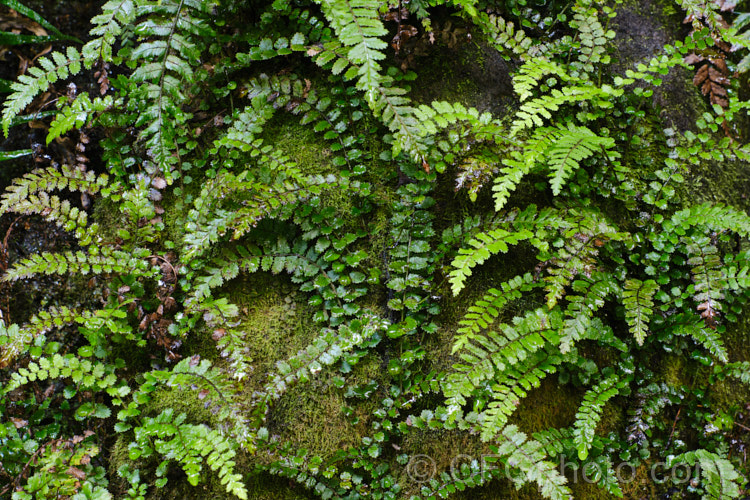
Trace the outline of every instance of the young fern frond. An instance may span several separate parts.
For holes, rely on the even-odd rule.
[[[573,433],[574,442],[578,452],[579,460],[587,460],[590,448],[594,438],[596,428],[601,418],[604,406],[608,400],[615,396],[619,392],[618,385],[620,381],[619,375],[611,375],[603,380],[586,392],[583,401],[576,414]]]
[[[626,320],[638,344],[642,345],[648,330],[648,326],[653,310],[653,297],[659,287],[657,283],[653,280],[641,281],[637,279],[627,279],[625,283],[622,295],[622,300],[625,307]]]

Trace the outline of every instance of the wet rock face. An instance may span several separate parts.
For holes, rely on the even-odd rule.
[[[638,63],[646,63],[653,57],[660,54],[665,44],[673,44],[678,40],[684,40],[691,29],[682,23],[684,17],[667,2],[656,0],[627,1],[619,10],[609,27],[617,33],[614,42],[614,64],[610,67],[614,74],[624,74],[627,69],[634,69]],[[662,108],[662,116],[665,127],[673,127],[680,130],[695,129],[694,123],[705,107],[704,99],[692,83],[692,73],[686,68],[673,68],[668,75],[663,77],[663,84],[654,90],[654,104]]]

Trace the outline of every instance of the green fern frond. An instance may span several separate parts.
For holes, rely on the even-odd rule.
[[[541,250],[538,258],[551,264],[544,279],[546,284],[548,308],[553,308],[565,294],[565,290],[578,274],[591,275],[595,270],[595,257],[599,252],[598,248],[608,240],[616,241],[626,239],[629,234],[619,232],[597,213],[590,211],[571,210],[561,216],[552,214],[560,230],[560,236],[565,239],[561,247],[551,252],[546,243],[537,247]],[[531,241],[537,246],[537,239]]]
[[[572,293],[566,296],[568,304],[565,310],[565,324],[561,332],[560,351],[564,354],[570,351],[577,341],[588,338],[602,341],[623,351],[628,350],[613,334],[611,328],[603,324],[599,319],[594,317],[595,313],[604,306],[605,300],[609,295],[618,296],[621,291],[616,281],[609,275],[605,273],[596,273],[588,280],[577,280],[572,283]]]
[[[552,75],[564,82],[570,82],[575,80],[564,67],[557,63],[540,57],[529,60],[519,68],[517,73],[513,77],[513,83],[514,91],[518,96],[520,101],[525,101],[532,96],[532,92],[545,77]]]
[[[525,128],[540,127],[544,125],[543,119],[552,119],[552,113],[557,111],[563,106],[577,103],[586,102],[593,106],[605,109],[612,106],[611,100],[623,94],[624,90],[605,85],[601,86],[576,85],[572,86],[566,86],[561,89],[552,89],[549,94],[526,101],[517,112],[511,127],[510,136],[514,136]]]
[[[130,456],[147,458],[154,452],[178,462],[187,476],[187,481],[195,487],[200,481],[202,466],[204,460],[212,470],[216,472],[228,492],[244,500],[249,497],[241,474],[234,472],[235,464],[234,460],[236,443],[229,437],[218,431],[203,425],[196,425],[184,423],[186,417],[184,413],[175,417],[173,408],[162,411],[157,417],[147,417],[143,419],[143,424],[134,428],[135,440],[130,443]]]
[[[207,21],[215,3],[195,0],[139,0],[136,15],[140,18],[134,29],[139,36],[150,40],[135,46],[129,55],[130,61],[138,66],[128,79],[137,85],[137,91],[131,93],[131,98],[138,102],[139,114],[135,124],[143,128],[140,133],[149,153],[170,184],[173,178],[172,168],[178,161],[176,154],[176,141],[177,128],[188,118],[181,108],[189,97],[185,87],[196,83],[193,68],[198,62],[206,40],[210,40],[216,34]]]
[[[378,61],[385,59],[383,51],[387,46],[386,42],[380,38],[388,33],[381,21],[379,13],[380,5],[376,0],[318,0],[323,12],[335,31],[340,42],[348,48],[347,57],[357,68],[358,80],[357,87],[367,93],[372,92],[380,86],[382,78],[380,74],[381,67]]]
[[[603,408],[607,401],[616,395],[619,391],[618,387],[620,380],[619,375],[612,375],[603,380],[586,392],[583,401],[576,414],[576,419],[574,425],[573,435],[578,454],[580,460],[587,460],[590,448],[594,438],[596,428],[602,416]]]
[[[520,470],[525,478],[517,478],[511,474],[511,478],[519,485],[528,482],[536,482],[543,497],[553,500],[572,500],[573,496],[570,490],[566,485],[567,480],[557,469],[555,464],[545,460],[547,456],[542,445],[536,441],[527,439],[527,436],[514,425],[508,425],[503,429],[496,448],[493,447],[493,452],[504,457],[507,464]]]
[[[554,369],[554,365],[547,362],[549,357],[543,349],[546,344],[557,345],[559,341],[559,331],[563,325],[562,313],[556,309],[548,313],[542,309],[528,312],[525,316],[515,318],[513,324],[502,324],[497,327],[500,332],[488,331],[483,335],[476,335],[472,340],[465,342],[459,356],[462,362],[454,365],[455,372],[448,376],[444,390],[451,404],[465,404],[464,397],[470,395],[477,388],[488,382],[495,380],[498,384],[492,391],[511,394],[519,384],[528,388],[540,380],[540,371],[534,364],[534,358],[548,368],[541,370],[546,373]],[[498,402],[504,410],[516,408],[504,399]],[[503,425],[495,425],[494,429],[499,429]]]
[[[90,22],[94,26],[89,33],[93,38],[83,46],[82,52],[86,61],[96,61],[100,59],[105,62],[113,62],[119,65],[120,59],[113,56],[112,48],[125,29],[131,25],[136,19],[136,2],[132,0],[109,0],[101,7],[102,13],[93,17]]]
[[[701,498],[705,500],[726,500],[740,497],[740,487],[738,483],[742,479],[730,461],[712,452],[703,449],[699,449],[672,457],[667,466],[683,463],[693,466],[699,463],[700,483],[704,493]]]
[[[648,330],[648,324],[653,311],[653,297],[658,288],[658,284],[653,280],[648,280],[644,282],[636,279],[629,279],[625,281],[623,293],[623,304],[625,308],[626,319],[631,331],[639,345],[642,345]]]
[[[724,363],[728,362],[728,354],[722,340],[719,332],[715,329],[707,328],[704,320],[694,314],[678,314],[669,318],[668,324],[674,325],[671,331],[675,335],[692,337],[696,342],[705,348],[720,361]]]
[[[109,185],[109,177],[105,174],[97,175],[91,171],[85,171],[63,164],[59,169],[52,167],[37,169],[15,180],[2,196],[0,203],[0,213],[15,211],[15,208],[26,202],[35,193],[66,189],[72,191],[78,191],[92,194],[96,194],[103,190],[108,194],[117,189],[117,185]],[[41,205],[36,205],[35,212],[43,212],[47,206]]]
[[[722,374],[731,376],[746,384],[750,384],[750,362],[746,361],[742,362],[729,363],[723,366],[716,367],[716,371]]]
[[[63,355],[55,354],[49,357],[43,357],[36,361],[30,361],[26,368],[22,368],[12,373],[10,382],[2,388],[2,393],[6,394],[28,383],[38,380],[69,378],[82,389],[94,389],[99,390],[114,386],[118,382],[118,378],[114,373],[114,366],[103,363],[91,361],[87,359],[81,359],[71,354]]]
[[[503,309],[508,303],[521,298],[524,293],[539,285],[530,272],[522,276],[517,276],[508,281],[501,284],[498,289],[491,288],[484,296],[469,307],[464,317],[459,323],[451,353],[459,351],[469,342],[473,340],[482,330],[490,327]]]
[[[578,62],[585,72],[593,72],[595,64],[601,63],[606,64],[611,60],[607,53],[607,45],[611,39],[615,38],[615,32],[611,30],[606,31],[599,20],[597,8],[585,3],[576,2],[573,7],[574,15],[570,26],[578,30],[577,36],[580,47],[578,53]]]
[[[559,195],[565,182],[579,166],[581,161],[593,155],[600,149],[605,150],[613,147],[615,143],[614,139],[607,137],[600,137],[584,126],[575,126],[571,124],[566,128],[561,127],[555,128],[538,128],[535,133],[548,132],[554,137],[549,148],[544,152],[551,169],[550,176],[550,183],[554,195]],[[617,153],[613,151],[606,152],[610,158],[616,157]]]
[[[19,76],[17,81],[11,84],[12,93],[4,100],[2,123],[4,136],[8,137],[8,133],[11,123],[32,101],[37,95],[47,90],[50,84],[78,74],[82,70],[83,56],[73,47],[68,47],[65,53],[55,52],[50,53],[51,60],[47,57],[41,57],[38,61],[38,66],[34,66],[29,69],[27,74]]]
[[[479,233],[468,242],[470,248],[462,247],[451,264],[453,269],[448,275],[454,297],[465,287],[465,281],[472,273],[472,268],[483,263],[493,255],[507,252],[510,245],[515,245],[522,241],[532,237],[533,233],[524,229],[514,232],[510,232],[501,228]]]
[[[88,310],[82,311],[73,310],[65,306],[59,306],[40,311],[29,319],[28,323],[19,328],[12,329],[13,325],[7,329],[7,333],[0,333],[0,366],[6,366],[27,351],[29,346],[38,338],[53,330],[75,323],[95,330],[111,324],[112,318],[123,318],[126,314],[120,309],[107,309],[92,311]]]
[[[722,271],[717,247],[706,237],[698,237],[693,239],[683,239],[689,256],[687,263],[691,266],[695,290],[693,298],[698,304],[697,309],[707,326],[714,328],[722,307],[721,302],[724,297],[723,290],[728,286]]]
[[[155,272],[145,259],[132,256],[131,252],[117,251],[108,251],[96,255],[79,251],[74,252],[70,251],[61,253],[44,252],[21,260],[8,269],[2,276],[0,280],[8,282],[31,277],[38,274],[52,275],[56,274],[77,273],[85,275],[90,273],[95,275],[111,273],[126,274],[146,277],[153,276]]]
[[[719,203],[715,204],[703,203],[676,212],[669,220],[664,223],[663,228],[667,234],[674,232],[677,226],[685,230],[695,227],[702,227],[709,231],[719,232],[732,231],[745,238],[750,238],[750,216],[743,211]]]
[[[116,100],[111,96],[97,97],[92,101],[87,93],[80,93],[72,102],[65,105],[55,116],[50,125],[46,140],[48,146],[52,141],[73,129],[79,129],[88,124],[91,120],[92,115],[100,114],[108,110],[117,105],[121,105],[121,100]]]

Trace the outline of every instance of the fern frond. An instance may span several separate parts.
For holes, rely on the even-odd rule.
[[[544,58],[538,57],[528,61],[521,66],[513,77],[513,83],[514,91],[518,96],[520,101],[525,101],[532,96],[532,92],[546,76],[553,75],[562,82],[571,82],[575,80],[565,68],[559,64]]]
[[[36,361],[30,361],[26,368],[21,368],[11,374],[10,381],[6,386],[2,388],[2,393],[6,394],[30,382],[38,380],[69,378],[83,389],[94,389],[99,390],[114,386],[118,382],[118,378],[114,373],[114,366],[99,362],[93,362],[87,359],[81,359],[71,354],[63,355],[55,354],[49,357],[43,357]]]
[[[467,312],[459,323],[451,353],[456,353],[477,336],[481,330],[489,328],[494,322],[502,310],[508,303],[521,298],[524,293],[538,286],[530,272],[522,276],[517,276],[508,281],[501,284],[498,289],[493,288],[487,291],[484,296],[469,307]]]
[[[750,362],[746,361],[742,362],[729,363],[721,367],[717,367],[717,371],[723,374],[731,376],[746,384],[750,384]]]
[[[526,478],[516,478],[512,474],[511,478],[519,485],[526,482],[536,482],[543,497],[553,500],[572,500],[572,493],[566,485],[567,480],[557,469],[555,464],[545,460],[547,456],[542,445],[536,441],[527,439],[527,436],[514,425],[509,425],[504,428],[498,440],[498,448],[493,448],[493,452],[504,457],[507,464],[520,470]]]
[[[644,282],[636,279],[629,279],[625,281],[623,293],[623,304],[625,308],[626,319],[631,331],[639,345],[642,345],[648,330],[648,324],[653,311],[653,297],[658,288],[658,284],[653,280],[648,280]]]
[[[305,383],[322,371],[324,367],[333,364],[348,352],[371,339],[375,335],[384,332],[388,326],[387,321],[373,314],[365,312],[360,319],[356,319],[341,325],[336,329],[325,328],[307,347],[288,359],[277,362],[275,372],[269,374],[269,380],[260,393],[261,400],[256,403],[256,407],[264,416],[271,402],[278,399],[286,392],[289,387],[298,382]]]
[[[720,361],[724,363],[728,362],[728,354],[722,340],[719,332],[715,329],[707,328],[704,320],[693,314],[680,314],[670,317],[668,324],[674,325],[671,331],[675,335],[692,337],[696,342],[705,348]]]
[[[139,134],[150,154],[169,184],[173,178],[172,170],[178,160],[175,155],[177,129],[187,118],[181,108],[188,98],[186,87],[195,83],[193,68],[199,61],[205,40],[211,39],[216,34],[207,21],[214,3],[194,0],[140,0],[137,13],[141,18],[134,29],[140,36],[151,40],[137,45],[130,54],[130,60],[138,65],[129,80],[138,85],[137,91],[131,93],[131,97],[138,103],[139,113],[135,125],[144,127]]]
[[[679,227],[685,230],[695,227],[703,227],[710,231],[719,232],[732,231],[745,238],[750,238],[750,216],[744,212],[720,203],[716,204],[702,203],[676,212],[669,221],[665,221],[664,226],[665,233],[672,233],[675,227]]]
[[[100,114],[116,105],[121,105],[121,100],[116,100],[111,96],[97,97],[92,101],[87,93],[80,93],[72,102],[65,105],[55,116],[50,125],[46,140],[48,145],[55,139],[62,136],[74,128],[79,129],[90,122],[92,115],[96,114]]]
[[[738,482],[742,479],[730,461],[712,452],[703,449],[699,449],[672,457],[667,465],[671,466],[674,464],[685,463],[691,466],[699,464],[701,486],[704,491],[703,500],[726,500],[740,497],[740,487]]]
[[[547,131],[554,135],[555,137],[545,155],[549,162],[552,191],[554,195],[559,195],[566,180],[579,166],[581,161],[593,155],[600,149],[607,150],[615,145],[614,139],[607,137],[600,137],[584,126],[575,126],[571,124],[566,128],[561,127],[542,129],[538,128],[535,133]],[[613,151],[608,151],[608,156],[612,158],[618,155]]]
[[[38,61],[38,66],[34,66],[29,69],[27,74],[19,76],[17,80],[11,84],[12,93],[4,100],[2,123],[4,136],[8,137],[8,132],[12,122],[32,101],[37,95],[47,90],[48,86],[59,80],[63,80],[75,75],[81,71],[84,58],[73,46],[67,48],[65,54],[57,51],[50,54],[51,60],[47,57],[41,57]]]
[[[621,341],[614,336],[610,327],[604,325],[599,319],[594,317],[595,313],[604,306],[606,297],[610,295],[619,296],[620,289],[616,281],[609,275],[605,273],[596,273],[588,280],[577,280],[572,283],[572,289],[573,293],[566,296],[568,303],[565,312],[566,319],[561,333],[560,346],[560,351],[564,354],[570,351],[575,343],[579,340],[591,338],[615,347],[623,351],[627,349]]]
[[[543,119],[552,119],[552,113],[557,111],[563,106],[577,103],[586,102],[593,106],[605,109],[612,106],[612,99],[621,95],[625,91],[605,85],[601,87],[585,85],[576,85],[572,86],[566,86],[561,89],[552,89],[549,94],[526,101],[516,113],[516,116],[512,124],[510,133],[511,137],[526,128],[530,128],[534,126],[540,127],[544,125]]]
[[[218,473],[221,483],[225,485],[226,491],[244,500],[248,498],[242,475],[234,472],[235,462],[232,460],[236,454],[234,450],[236,443],[229,437],[218,431],[203,425],[196,425],[184,423],[186,417],[184,413],[175,417],[173,408],[168,408],[155,417],[147,417],[143,419],[143,424],[134,428],[135,440],[129,444],[131,449],[137,448],[138,452],[131,452],[130,457],[139,456],[148,457],[155,451],[168,459],[176,460],[184,471],[190,484],[196,486],[201,478],[200,474],[204,460],[212,470]]]
[[[576,419],[574,425],[573,435],[578,454],[580,460],[586,460],[595,435],[595,430],[602,416],[603,408],[607,401],[619,393],[618,384],[620,380],[619,375],[611,375],[603,380],[586,392],[583,401],[576,414]]]
[[[497,405],[490,403],[490,407],[499,406],[503,409],[515,409],[506,399],[520,385],[527,388],[538,383],[542,376],[542,372],[554,371],[554,364],[548,362],[549,355],[542,349],[546,344],[557,345],[559,338],[558,332],[563,325],[562,316],[558,309],[547,313],[541,308],[514,319],[513,324],[501,324],[498,328],[501,332],[489,331],[482,335],[476,335],[473,340],[465,342],[459,356],[463,362],[454,365],[455,372],[448,376],[444,390],[450,405],[456,404],[461,405],[465,404],[464,397],[469,396],[476,389],[486,383],[494,380],[499,384],[492,389],[496,392]],[[535,365],[535,360],[546,367],[540,371]],[[495,425],[494,429],[500,429],[503,425]],[[507,395],[500,398],[501,393]]]
[[[532,237],[533,233],[524,229],[514,232],[510,232],[501,228],[479,233],[468,242],[471,248],[462,247],[452,263],[453,270],[449,274],[449,280],[454,297],[464,288],[466,279],[472,274],[472,268],[483,263],[493,255],[507,252],[510,245],[515,245],[522,241]]]
[[[119,63],[120,59],[114,57],[112,51],[113,46],[126,27],[132,24],[136,18],[136,2],[132,0],[109,0],[101,7],[102,13],[93,17],[90,22],[94,26],[89,33],[93,38],[83,46],[82,52],[86,61],[96,61],[100,59],[105,62],[112,62]]]
[[[606,64],[611,60],[607,54],[607,44],[615,35],[614,31],[610,30],[606,31],[599,20],[597,8],[585,3],[577,3],[572,7],[575,13],[571,24],[578,32],[577,36],[581,47],[578,51],[578,61],[585,72],[593,72],[595,64],[601,63]]]
[[[66,165],[62,165],[59,170],[53,167],[38,169],[26,174],[20,178],[14,179],[13,183],[2,196],[0,203],[0,213],[5,213],[9,211],[16,211],[15,208],[26,202],[35,193],[66,189],[72,191],[78,191],[90,194],[96,194],[105,189],[108,194],[117,189],[115,185],[109,186],[109,177],[105,174],[97,175],[91,171],[85,171]],[[39,205],[33,210],[43,213],[46,206]]]
[[[357,87],[367,93],[372,92],[380,86],[382,77],[380,73],[381,67],[378,61],[385,59],[385,55],[382,51],[387,47],[387,43],[379,37],[383,37],[388,33],[381,21],[379,13],[380,4],[374,0],[318,0],[324,14],[336,32],[338,40],[345,46],[349,48],[346,55],[352,64],[357,66],[357,73],[359,77]]]
[[[122,318],[126,315],[122,310],[112,309],[77,311],[64,306],[50,308],[39,312],[30,318],[27,324],[22,327],[11,325],[5,333],[0,333],[0,367],[8,365],[28,350],[28,348],[38,337],[42,337],[50,331],[61,328],[67,325],[76,323],[91,329],[97,329],[111,323],[113,318]],[[5,328],[0,325],[0,332]]]
[[[728,286],[721,269],[721,264],[718,254],[718,250],[707,237],[698,237],[693,239],[683,239],[689,256],[687,263],[691,266],[691,271],[695,285],[695,293],[692,298],[698,303],[697,309],[708,327],[714,328],[720,312],[722,308],[721,301],[724,297],[723,290]]]
[[[565,294],[565,290],[578,274],[589,276],[596,270],[595,263],[595,257],[598,253],[598,248],[608,240],[623,240],[629,236],[625,233],[619,232],[597,213],[592,211],[571,210],[561,216],[552,214],[554,222],[560,228],[560,236],[565,239],[563,245],[555,251],[550,251],[546,243],[539,247],[537,239],[531,241],[541,250],[538,258],[549,262],[548,274],[545,278],[547,294],[547,306],[552,309]],[[543,227],[544,222],[540,220],[538,224]]]
[[[52,253],[46,252],[23,259],[16,263],[3,274],[0,280],[5,281],[14,281],[31,277],[38,274],[44,274],[51,275],[55,274],[78,273],[85,275],[90,273],[95,275],[110,273],[127,274],[146,277],[152,276],[157,272],[151,268],[145,259],[134,257],[130,252],[118,251],[104,252],[96,255],[79,251],[74,252]]]

